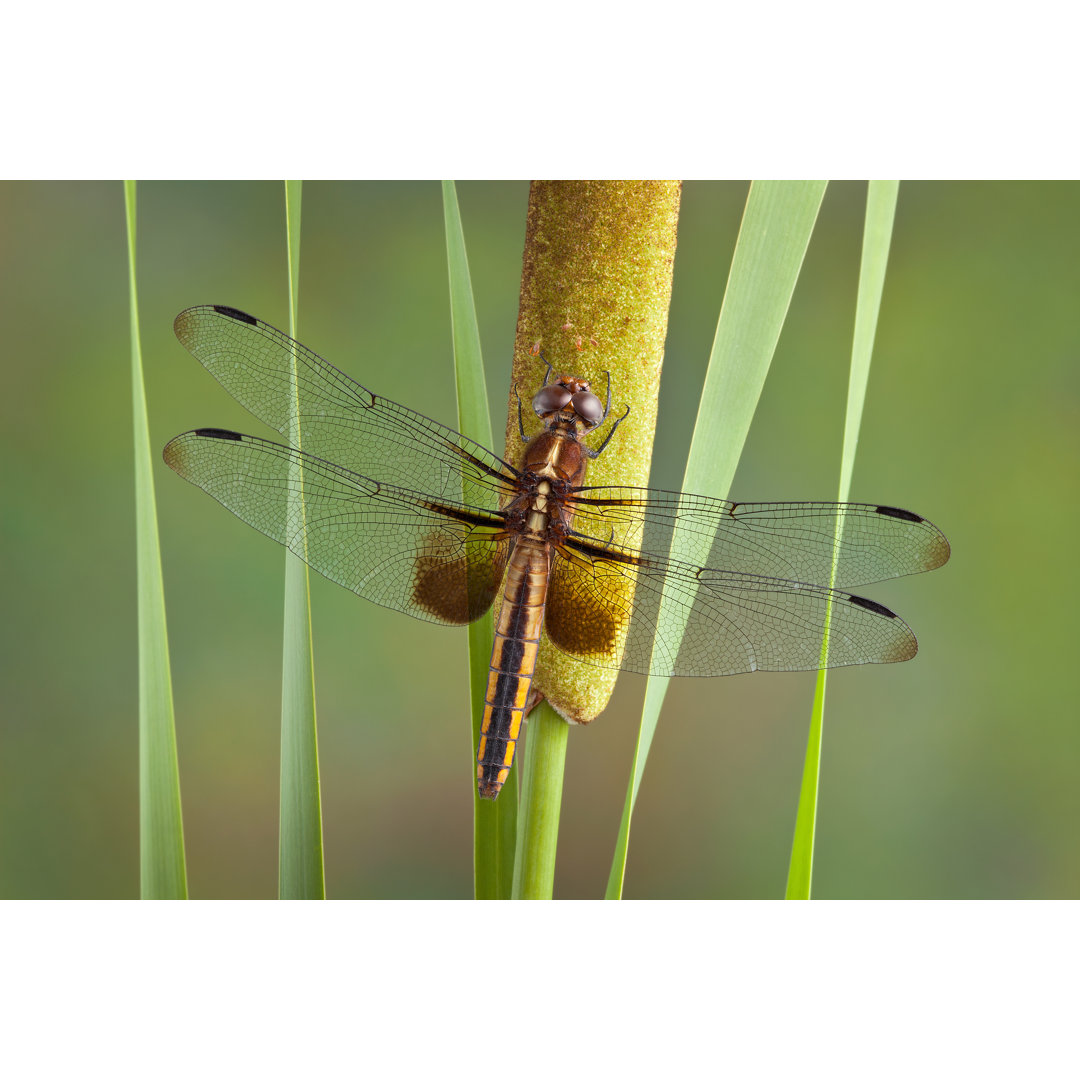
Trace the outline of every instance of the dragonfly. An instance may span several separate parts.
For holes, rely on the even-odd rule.
[[[614,448],[620,416],[594,448],[586,440],[606,423],[611,411],[610,377],[605,405],[584,378],[547,371],[531,403],[544,429],[531,439],[526,435],[520,399],[518,425],[526,446],[520,467],[447,426],[372,392],[278,329],[233,307],[204,304],[179,313],[173,327],[178,340],[240,404],[286,438],[287,444],[219,428],[200,428],[175,437],[163,449],[165,463],[253,527],[285,546],[317,572],[370,601],[429,622],[460,626],[485,616],[501,595],[475,765],[479,796],[495,800],[509,775],[529,699],[542,629],[557,648],[591,665],[656,676],[716,676],[755,671],[792,671],[908,660],[917,653],[916,637],[893,610],[847,589],[940,567],[950,556],[949,542],[935,525],[915,513],[888,505],[820,502],[740,502],[647,488],[584,485],[588,460]],[[826,619],[829,647],[821,653]]]

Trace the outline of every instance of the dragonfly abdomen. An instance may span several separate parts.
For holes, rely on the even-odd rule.
[[[535,668],[548,584],[550,558],[547,544],[523,536],[516,544],[507,569],[503,603],[497,620],[477,756],[477,778],[480,797],[495,800],[509,774]]]

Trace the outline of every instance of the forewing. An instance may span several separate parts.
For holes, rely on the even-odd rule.
[[[675,562],[732,574],[745,574],[829,586],[835,538],[839,526],[835,587],[848,588],[933,569],[948,561],[950,550],[946,538],[931,522],[907,510],[872,504],[805,502],[740,503],[687,494],[640,488],[598,487],[577,489],[567,503],[574,509],[574,530],[602,541],[613,534],[632,549],[665,555]]]
[[[508,493],[516,475],[512,467],[485,448],[448,427],[371,392],[300,343],[266,323],[231,307],[206,305],[182,311],[173,324],[177,338],[240,404],[292,442],[293,416],[299,418],[300,446],[306,452],[365,476],[444,499],[463,501],[466,505],[496,508]]]
[[[845,592],[766,576],[700,568],[581,537],[571,537],[555,551],[545,622],[547,635],[558,648],[588,663],[657,676],[712,676],[754,671],[791,671],[906,660],[915,655],[918,643],[904,621],[880,604]],[[821,665],[821,643],[828,610],[830,631],[827,664]]]
[[[288,548],[325,577],[374,602],[427,621],[460,624],[474,620],[489,609],[501,583],[508,550],[501,514],[465,506],[455,500],[438,500],[368,478],[296,450],[263,439],[216,429],[202,429],[177,436],[164,449],[165,462],[176,472],[217,499],[242,520]]]

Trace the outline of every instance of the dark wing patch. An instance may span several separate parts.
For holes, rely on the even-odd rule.
[[[603,545],[572,536],[557,549],[546,606],[544,627],[550,640],[564,652],[603,667],[618,667],[620,650],[629,626],[635,578],[623,571],[623,567],[644,567],[646,560],[641,555],[611,543]]]
[[[873,600],[855,595],[849,595],[847,598],[849,602],[865,609],[871,611],[888,618],[896,618],[896,614],[883,605]]]
[[[596,563],[577,552],[561,549],[553,567],[545,611],[544,628],[550,640],[564,652],[602,667],[618,667],[619,628],[628,626],[629,608],[618,587],[627,583],[616,571],[612,582],[604,583],[606,562]]]
[[[493,539],[488,543],[467,545],[466,551],[459,556],[435,552],[417,555],[414,571],[413,600],[418,607],[432,616],[436,621],[459,625],[472,622],[489,610],[501,586],[508,554],[508,544]],[[460,548],[460,539],[453,539],[442,546]],[[440,532],[431,535],[441,538],[444,534]]]
[[[244,312],[229,306],[221,305],[213,305],[213,309],[216,313],[253,326],[258,326],[258,320],[254,317]]]
[[[917,524],[923,524],[925,519],[909,511],[899,508],[887,506],[876,506],[876,512],[882,515],[895,518]]]
[[[201,437],[214,438],[230,441],[242,441],[243,436],[236,432],[224,429],[214,428],[201,428],[194,432],[194,434]]]

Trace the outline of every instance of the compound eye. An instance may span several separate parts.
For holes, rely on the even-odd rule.
[[[565,408],[571,400],[571,394],[564,386],[554,384],[540,389],[533,399],[532,404],[537,415],[542,417],[547,414],[557,412]]]
[[[572,401],[574,409],[581,418],[592,426],[599,424],[603,418],[605,410],[599,398],[593,393],[586,391],[580,391],[573,396]]]

